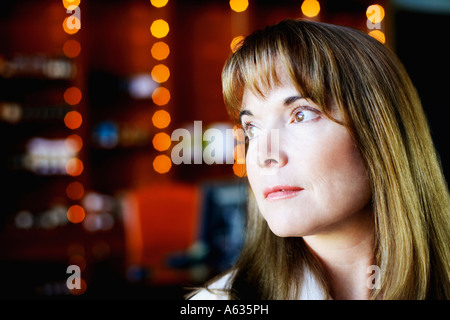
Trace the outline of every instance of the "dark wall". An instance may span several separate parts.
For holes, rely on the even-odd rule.
[[[449,91],[450,87],[449,75],[450,71],[449,39],[448,35],[450,14],[431,14],[400,10],[395,13],[395,36],[396,52],[403,63],[417,89],[430,124],[433,138],[438,152],[440,156],[445,175],[448,183],[450,176],[450,152],[449,147],[450,127],[448,119],[450,107]]]

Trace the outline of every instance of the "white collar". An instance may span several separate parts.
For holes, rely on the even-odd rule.
[[[305,268],[304,277],[303,283],[300,295],[298,299],[299,300],[327,300],[328,298],[321,288],[316,278],[309,268]]]
[[[234,272],[229,272],[208,286],[208,290],[204,289],[200,290],[197,294],[190,298],[192,300],[229,300],[229,297],[225,290],[229,289],[229,281]],[[304,279],[300,295],[298,300],[328,300],[327,295],[323,292],[318,283],[318,281],[311,271],[306,267],[304,274]]]

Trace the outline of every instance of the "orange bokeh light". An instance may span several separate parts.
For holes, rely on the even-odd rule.
[[[71,35],[76,33],[80,30],[81,26],[81,22],[77,17],[71,16],[69,16],[65,18],[62,24],[64,30],[67,34],[71,34]]]
[[[172,164],[171,160],[168,156],[164,155],[159,155],[154,159],[153,163],[153,167],[155,171],[161,174],[166,173],[171,169]]]
[[[80,269],[83,272],[86,267],[86,260],[84,256],[80,254],[75,254],[69,257],[69,265],[77,265]]]
[[[151,75],[154,81],[160,83],[162,83],[168,80],[170,76],[170,71],[168,67],[166,65],[162,64],[157,64],[159,65],[154,66],[151,72]]]
[[[237,51],[242,45],[242,40],[245,38],[242,36],[237,36],[233,38],[230,44],[230,47],[233,53]]]
[[[161,106],[165,105],[169,102],[171,97],[170,92],[167,88],[161,87],[159,87],[154,90],[152,94],[152,99],[155,104]]]
[[[301,8],[301,10],[304,15],[308,17],[314,17],[318,15],[320,11],[320,5],[318,1],[314,0],[306,0],[302,3]]]
[[[164,42],[160,42],[162,41],[158,42],[157,42],[152,46],[151,51],[152,56],[157,60],[163,60],[167,58],[170,53],[170,49],[168,45]]]
[[[385,16],[385,12],[384,8],[380,5],[376,4],[369,6],[366,11],[366,15],[368,19],[369,20],[374,24],[379,23],[383,20]]]
[[[79,176],[83,172],[84,168],[83,162],[80,159],[76,158],[72,158],[67,161],[65,169],[66,169],[66,173],[71,176]]]
[[[153,22],[150,28],[150,30],[153,36],[157,38],[162,38],[166,36],[169,32],[169,25],[166,21],[162,19],[158,19]]]
[[[230,6],[233,11],[238,12],[242,12],[246,10],[248,6],[249,5],[248,0],[230,0],[229,3]]]
[[[233,171],[236,176],[241,177],[245,177],[246,175],[246,168],[245,164],[235,163],[233,165]]]
[[[160,8],[165,6],[168,2],[168,0],[150,0],[151,4],[157,8]]]
[[[368,34],[379,41],[379,42],[384,43],[385,43],[386,39],[385,40],[385,35],[382,31],[378,30],[373,30],[368,33]]]
[[[160,129],[167,127],[170,124],[171,120],[170,114],[166,111],[164,110],[159,110],[155,112],[152,118],[152,122],[154,126]]]
[[[81,295],[85,293],[87,289],[87,285],[86,282],[82,277],[80,280],[80,289],[74,288],[69,290],[72,295]]]
[[[81,149],[83,145],[83,141],[81,137],[80,136],[76,134],[73,134],[71,135],[65,139],[65,146],[67,150],[73,153],[79,152]]]
[[[67,184],[69,185],[66,188],[66,193],[67,197],[73,200],[77,200],[81,199],[84,195],[84,189],[83,185],[79,182],[75,182],[77,181]]]
[[[80,4],[80,0],[62,0],[63,4],[63,6],[67,9],[71,6],[79,6]]]
[[[63,46],[63,51],[66,56],[70,58],[74,58],[78,56],[79,55],[81,51],[81,47],[80,43],[76,40],[66,40]]]
[[[245,164],[246,159],[245,156],[245,144],[241,143],[240,143],[238,144],[237,144],[233,151],[233,156],[237,163],[241,164]]]
[[[70,105],[74,105],[78,104],[81,100],[82,98],[82,94],[80,89],[76,87],[70,87],[66,89],[64,93],[64,99],[66,103]]]
[[[171,144],[171,138],[167,133],[161,132],[155,135],[152,141],[154,148],[159,151],[166,151],[164,150],[170,149],[169,148]]]
[[[82,123],[82,117],[80,113],[76,111],[71,111],[67,113],[64,119],[65,125],[70,129],[76,129],[80,127]]]
[[[78,205],[74,205],[70,207],[69,208],[67,212],[67,217],[70,222],[75,223],[79,223],[83,221],[85,217],[85,212],[83,208],[80,206]]]

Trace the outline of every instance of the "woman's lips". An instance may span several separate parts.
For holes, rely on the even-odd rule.
[[[288,186],[276,185],[278,186],[269,187],[264,189],[263,194],[264,194],[264,198],[268,200],[277,200],[291,198],[296,196],[304,189],[299,187],[293,186]]]

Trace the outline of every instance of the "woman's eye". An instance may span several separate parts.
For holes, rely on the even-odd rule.
[[[254,126],[250,124],[247,124],[245,127],[245,132],[247,136],[250,140],[254,138],[258,133],[258,129]]]
[[[293,113],[293,122],[306,122],[314,119],[318,117],[319,115],[315,112],[308,110],[298,110]]]
[[[299,111],[294,114],[294,118],[295,122],[300,122],[304,121],[305,117],[305,113],[303,111]]]

